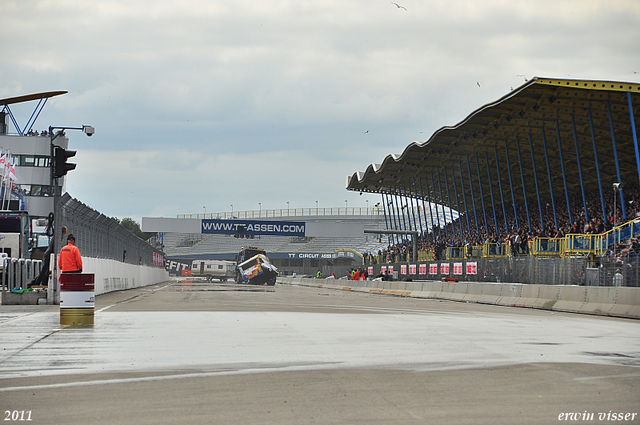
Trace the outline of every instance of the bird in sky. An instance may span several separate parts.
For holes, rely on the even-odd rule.
[[[478,87],[480,87],[480,83],[478,81],[477,83]]]
[[[364,134],[368,134],[369,132],[369,130],[368,130],[364,132]]]
[[[403,6],[400,5],[394,2],[392,2],[390,3],[396,5],[397,8],[400,8],[406,10],[404,11],[408,10]]]

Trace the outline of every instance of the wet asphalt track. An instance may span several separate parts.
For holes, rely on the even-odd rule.
[[[638,415],[628,421],[598,421],[599,413],[640,413],[640,321],[433,300],[424,300],[282,285],[259,287],[215,283],[174,281],[166,284],[98,296],[93,329],[59,329],[59,309],[54,306],[0,306],[0,407],[6,419],[14,412],[30,412],[31,423],[71,424],[90,423],[118,424],[139,423],[303,424],[322,423],[473,424],[558,423],[562,413],[594,414],[594,420],[581,423],[640,423]]]

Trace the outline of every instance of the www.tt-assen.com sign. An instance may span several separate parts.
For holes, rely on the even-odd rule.
[[[207,234],[231,234],[242,233],[246,235],[265,235],[288,236],[305,236],[305,222],[265,221],[243,220],[226,220],[202,219],[202,233]]]

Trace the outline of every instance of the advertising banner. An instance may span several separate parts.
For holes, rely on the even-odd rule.
[[[447,275],[449,274],[450,264],[448,263],[442,263],[440,267],[441,274]]]
[[[415,264],[413,265],[409,265],[409,274],[414,275],[416,274],[416,266]]]
[[[401,273],[402,275],[406,275],[407,273],[407,266],[405,265],[401,265]]]
[[[296,236],[305,236],[305,222],[271,221],[247,220],[231,220],[203,219],[201,233],[206,234],[233,234],[256,235]]]
[[[477,275],[477,262],[467,262],[466,265],[466,274],[469,275]]]
[[[438,274],[438,264],[436,263],[434,264],[430,264],[429,267],[429,273],[430,275],[434,275]]]
[[[453,274],[456,275],[462,275],[463,273],[463,264],[461,263],[454,263],[453,268]]]
[[[426,274],[427,265],[425,264],[420,264],[419,267],[419,273],[422,275]]]

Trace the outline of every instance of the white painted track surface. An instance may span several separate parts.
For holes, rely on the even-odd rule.
[[[1,308],[0,400],[31,391],[89,388],[120,384],[177,382],[195,378],[213,379],[231,375],[245,376],[257,373],[295,372],[312,374],[316,371],[388,371],[468,373],[489,368],[573,364],[618,367],[612,374],[623,376],[632,383],[631,398],[638,400],[637,406],[621,406],[631,413],[640,407],[640,321],[511,308],[400,298],[278,285],[273,292],[237,292],[232,286],[195,284],[189,287],[178,285],[140,289],[133,293],[112,294],[98,299],[94,327],[87,329],[59,329],[58,309],[41,307]],[[571,409],[589,410],[589,406],[571,405]],[[30,409],[3,405],[1,409]],[[557,421],[558,411],[547,419]]]

